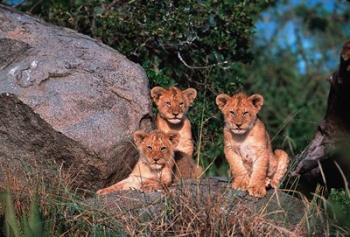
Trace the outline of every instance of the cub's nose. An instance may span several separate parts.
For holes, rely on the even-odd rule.
[[[159,161],[161,159],[158,157],[153,157],[154,162],[155,161]]]
[[[174,111],[173,114],[175,116],[179,115],[179,112],[178,111]]]
[[[236,125],[239,129],[241,127],[242,123],[236,123]]]

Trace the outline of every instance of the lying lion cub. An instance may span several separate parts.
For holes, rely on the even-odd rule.
[[[197,95],[196,89],[190,88],[182,91],[176,87],[172,87],[168,89],[165,89],[161,87],[154,87],[151,91],[151,96],[158,109],[158,113],[156,119],[156,128],[165,132],[174,131],[180,133],[180,140],[178,145],[176,148],[176,154],[175,158],[176,162],[175,169],[175,176],[177,179],[182,178],[198,178],[202,173],[202,169],[200,166],[196,165],[192,158],[194,149],[191,130],[191,124],[189,120],[186,116],[187,111],[192,104]]]
[[[154,130],[148,133],[137,131],[134,134],[134,140],[139,150],[140,156],[138,161],[130,175],[125,179],[107,188],[103,189],[97,191],[97,194],[101,195],[120,190],[126,190],[131,188],[138,189],[145,191],[150,191],[160,189],[171,184],[173,172],[172,171],[174,164],[174,150],[179,142],[179,135],[173,132],[167,133],[158,130]]]
[[[231,96],[224,94],[217,95],[216,103],[223,114],[225,119],[224,138],[224,151],[233,177],[232,188],[243,190],[248,190],[249,194],[256,197],[262,197],[266,195],[266,187],[270,185],[274,188],[278,187],[287,169],[289,161],[288,154],[282,150],[278,150],[272,151],[270,139],[263,122],[256,116],[263,104],[263,96],[256,94],[249,96],[243,93],[239,93]]]

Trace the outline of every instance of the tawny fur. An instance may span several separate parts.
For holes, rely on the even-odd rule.
[[[174,155],[174,151],[179,142],[180,134],[173,132],[165,133],[159,130],[154,130],[148,133],[140,131],[134,132],[134,141],[138,148],[140,155],[140,157],[131,174],[125,179],[109,187],[97,191],[97,194],[101,195],[120,190],[137,189],[145,191],[150,191],[164,188],[170,185],[172,181],[174,162],[175,164]]]
[[[263,104],[263,97],[257,94],[249,96],[243,93],[239,93],[231,96],[224,94],[217,96],[216,103],[223,114],[225,119],[224,138],[224,150],[225,156],[229,164],[233,178],[232,183],[232,188],[241,190],[248,191],[250,195],[257,197],[262,197],[266,195],[266,187],[270,186],[274,188],[279,187],[281,181],[287,170],[289,162],[288,154],[282,150],[278,150],[272,151],[270,139],[263,122],[256,116]]]
[[[176,179],[185,178],[198,178],[202,173],[203,169],[193,161],[193,153],[194,149],[191,128],[191,124],[186,115],[187,112],[196,97],[197,93],[195,89],[191,88],[182,91],[176,87],[172,87],[168,89],[160,87],[154,87],[151,91],[151,96],[158,109],[158,113],[156,119],[156,128],[164,132],[168,132],[172,131],[180,134],[180,140],[178,145],[176,148],[176,152],[175,175]]]

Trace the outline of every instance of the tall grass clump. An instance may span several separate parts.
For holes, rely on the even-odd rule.
[[[3,229],[6,237],[41,237],[48,236],[48,230],[49,226],[47,225],[50,223],[45,223],[42,218],[40,209],[38,203],[38,197],[35,195],[32,200],[29,208],[28,213],[23,213],[22,216],[18,217],[16,215],[14,204],[11,194],[8,192],[2,192],[0,195],[1,203],[4,210],[4,225]]]

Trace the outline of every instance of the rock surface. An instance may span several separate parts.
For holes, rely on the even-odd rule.
[[[230,228],[234,229],[234,225],[238,225],[240,217],[246,221],[253,221],[258,223],[259,227],[253,227],[252,233],[260,228],[271,228],[270,233],[274,236],[302,236],[305,232],[305,211],[306,206],[303,201],[284,192],[271,189],[264,198],[255,198],[250,196],[245,192],[233,190],[225,179],[220,177],[212,177],[200,181],[188,180],[182,183],[173,184],[167,192],[154,192],[146,193],[134,190],[126,191],[120,191],[103,196],[99,196],[94,199],[90,199],[87,205],[103,211],[129,224],[136,220],[144,226],[148,224],[157,225],[156,221],[168,221],[172,222],[171,216],[175,216],[184,218],[188,217],[195,222],[195,218],[204,219],[199,221],[205,223],[208,218],[222,218],[232,223]],[[164,226],[169,226],[165,222]],[[248,226],[253,223],[247,223]]]
[[[77,146],[94,154],[104,162],[99,167],[101,178],[110,183],[119,180],[126,176],[136,161],[135,157],[136,153],[131,141],[131,134],[140,127],[150,127],[151,104],[149,96],[148,80],[142,68],[111,48],[89,37],[78,33],[72,30],[47,24],[36,18],[15,11],[0,4],[0,93],[10,93],[15,95],[43,119],[54,130],[60,132],[66,137],[76,142]],[[9,154],[4,154],[4,148],[0,147],[1,159]]]
[[[103,185],[102,175],[100,167],[105,163],[93,153],[81,147],[79,143],[54,130],[49,124],[39,117],[30,107],[26,105],[13,95],[9,94],[0,94],[0,182],[1,186],[8,185],[15,191],[19,191],[31,189],[37,185],[37,180],[43,180],[50,185],[67,179],[69,187],[92,190]]]

